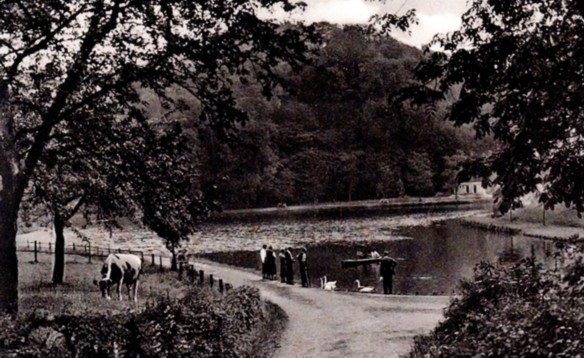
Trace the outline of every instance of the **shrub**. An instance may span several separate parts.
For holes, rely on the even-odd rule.
[[[35,357],[109,357],[113,356],[130,357],[217,357],[248,357],[253,355],[253,349],[264,318],[264,305],[257,289],[248,287],[239,287],[222,296],[211,290],[190,290],[185,297],[180,299],[161,297],[150,303],[140,312],[129,310],[123,313],[94,315],[89,316],[77,315],[63,315],[54,317],[49,314],[38,312],[14,319],[6,317],[0,319],[0,356]]]
[[[505,356],[528,357],[573,357],[584,352],[584,320],[583,261],[580,253],[568,253],[564,252],[559,259],[561,265],[558,269],[546,270],[532,258],[526,259],[512,267],[496,266],[489,263],[480,263],[475,269],[473,280],[461,283],[461,297],[453,300],[445,312],[445,318],[430,335],[416,337],[414,346],[408,357],[501,357]]]

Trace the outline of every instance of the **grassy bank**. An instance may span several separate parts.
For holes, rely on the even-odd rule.
[[[493,217],[487,214],[474,216],[463,219],[463,223],[475,227],[492,231],[506,232],[515,235],[521,234],[527,236],[545,239],[576,242],[584,240],[584,219],[578,218],[577,214],[574,210],[563,208],[557,208],[553,211],[547,210],[544,217],[543,209],[539,206],[532,206],[524,208],[518,209],[499,217]]]
[[[0,319],[0,356],[5,357],[74,357],[136,357],[215,357],[267,357],[274,350],[288,318],[278,307],[261,300],[257,289],[246,287],[235,288],[224,294],[208,288],[191,285],[178,280],[175,272],[160,272],[157,268],[146,265],[142,276],[139,292],[140,301],[137,305],[133,302],[102,299],[92,281],[98,276],[102,262],[87,263],[86,257],[67,256],[67,285],[54,285],[50,283],[51,264],[49,255],[39,257],[39,264],[32,263],[32,257],[27,253],[19,255],[20,303],[21,313],[14,319],[6,317]]]

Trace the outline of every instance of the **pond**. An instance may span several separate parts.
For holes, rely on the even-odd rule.
[[[339,290],[357,291],[355,279],[359,279],[362,286],[375,286],[375,292],[382,292],[382,285],[379,281],[379,264],[349,268],[341,268],[342,260],[357,258],[359,253],[369,254],[372,250],[382,253],[386,250],[399,262],[394,279],[394,290],[396,294],[447,295],[456,293],[460,279],[471,277],[476,264],[482,260],[494,262],[533,255],[543,262],[554,264],[550,254],[552,247],[551,242],[539,239],[489,232],[464,226],[457,219],[439,220],[429,220],[436,217],[429,213],[423,221],[419,216],[407,215],[383,218],[361,218],[355,221],[346,219],[341,222],[330,221],[310,223],[310,237],[318,237],[322,240],[300,240],[306,236],[306,222],[284,221],[278,223],[270,222],[267,229],[273,236],[265,232],[256,240],[254,249],[217,250],[201,254],[205,258],[237,266],[260,270],[258,250],[262,243],[273,245],[276,250],[289,245],[294,247],[293,254],[298,254],[300,246],[304,245],[308,251],[310,280],[313,287],[319,287],[319,278],[326,274],[329,281],[336,281]],[[278,235],[277,227],[284,228],[290,234],[287,241],[274,240]],[[304,225],[303,235],[291,229]],[[400,222],[409,221],[414,225],[400,226]],[[353,238],[348,235],[352,230],[358,234]],[[343,227],[345,234],[338,234],[339,227]],[[299,282],[299,274],[295,271],[295,281]],[[330,226],[341,225],[331,231]],[[450,214],[455,218],[461,212]],[[369,236],[362,240],[365,231]],[[294,241],[295,234],[300,239]]]

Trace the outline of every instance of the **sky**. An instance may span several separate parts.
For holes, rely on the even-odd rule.
[[[412,27],[410,35],[396,31],[392,36],[403,42],[413,46],[420,47],[429,42],[434,34],[448,32],[457,29],[460,25],[460,18],[467,7],[467,0],[388,0],[384,1],[360,0],[304,0],[308,5],[304,13],[295,15],[294,19],[300,19],[310,23],[320,21],[325,21],[338,24],[365,23],[373,15],[388,12],[402,15],[409,9],[416,9],[419,24]],[[282,17],[283,13],[275,13],[274,16],[278,18]]]

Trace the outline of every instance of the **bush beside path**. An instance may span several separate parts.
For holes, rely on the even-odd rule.
[[[443,317],[443,310],[451,299],[445,296],[387,296],[376,294],[367,294],[325,291],[318,288],[302,288],[299,284],[292,286],[273,281],[264,281],[256,273],[206,261],[197,261],[195,265],[197,270],[202,270],[235,286],[246,285],[260,288],[262,297],[278,305],[285,311],[289,318],[288,326],[282,337],[281,346],[273,353],[272,357],[398,357],[409,352],[414,336],[429,333]]]

